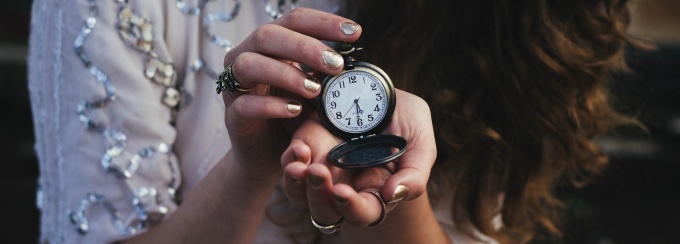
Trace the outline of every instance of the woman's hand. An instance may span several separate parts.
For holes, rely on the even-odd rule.
[[[412,200],[424,194],[431,168],[436,158],[436,148],[429,107],[421,98],[397,89],[397,103],[391,123],[384,133],[401,136],[407,140],[409,146],[403,156],[394,162],[382,166],[358,170],[348,170],[337,168],[327,161],[328,151],[343,141],[331,134],[318,122],[318,117],[314,114],[297,130],[290,145],[281,158],[284,169],[284,189],[292,204],[302,207],[309,207],[311,214],[316,222],[325,225],[336,223],[343,217],[345,222],[358,226],[366,226],[380,219],[382,207],[377,197],[365,190],[377,189],[386,203],[388,211],[395,207],[396,203],[402,200]]]
[[[295,131],[296,123],[283,123],[277,119],[289,119],[297,117],[308,108],[299,101],[316,97],[319,93],[320,85],[319,81],[301,70],[299,64],[303,64],[319,72],[334,75],[342,72],[343,58],[331,48],[318,40],[345,42],[354,42],[361,35],[361,28],[355,23],[345,18],[312,9],[299,8],[270,23],[260,27],[238,46],[234,48],[225,55],[224,66],[232,65],[234,76],[243,88],[252,90],[245,92],[223,93],[223,98],[226,108],[225,121],[232,144],[231,158],[247,173],[260,175],[269,172],[281,172],[280,166],[275,163],[290,140],[290,132]]]

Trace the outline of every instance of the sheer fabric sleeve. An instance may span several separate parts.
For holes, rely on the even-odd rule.
[[[36,134],[36,150],[40,162],[39,195],[38,204],[41,209],[41,242],[60,243],[99,243],[115,241],[141,232],[165,218],[177,208],[175,193],[181,182],[178,160],[172,150],[177,132],[171,123],[178,94],[174,88],[176,77],[171,58],[161,39],[165,28],[163,14],[165,1],[138,1],[138,5],[112,0],[90,0],[64,1],[38,0],[33,2],[29,58],[29,84]]]

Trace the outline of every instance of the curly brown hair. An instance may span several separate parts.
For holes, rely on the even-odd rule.
[[[453,193],[452,214],[457,223],[468,223],[481,232],[503,243],[524,243],[530,241],[540,228],[560,237],[559,218],[563,205],[553,192],[561,182],[582,186],[603,170],[608,162],[594,142],[594,137],[617,125],[635,121],[618,113],[609,105],[607,91],[612,70],[625,69],[622,51],[625,43],[631,41],[624,31],[629,21],[626,0],[560,0],[400,1],[374,0],[356,2],[359,10],[356,20],[365,29],[358,45],[369,50],[359,58],[384,68],[399,88],[409,91],[426,99],[431,107],[438,149],[438,156],[429,187],[434,200]],[[494,226],[491,219],[500,215],[502,226]]]

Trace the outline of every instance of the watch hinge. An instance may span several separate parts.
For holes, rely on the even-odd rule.
[[[369,135],[364,135],[357,137],[349,139],[352,140],[362,139],[375,136],[377,134],[371,134]]]

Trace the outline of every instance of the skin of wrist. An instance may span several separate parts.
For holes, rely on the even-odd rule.
[[[253,184],[276,184],[283,174],[281,167],[277,164],[267,169],[261,169],[257,170],[242,166],[245,162],[239,162],[232,150],[229,150],[223,159],[222,159],[217,166],[225,177],[234,177],[238,178],[246,183]]]

